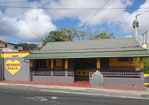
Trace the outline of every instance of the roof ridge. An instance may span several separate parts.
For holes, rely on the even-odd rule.
[[[127,39],[136,39],[133,37],[129,38],[114,38],[106,39],[102,39],[90,40],[80,40],[68,41],[60,41],[50,42],[46,42],[49,43],[60,43],[73,42],[83,42],[92,41],[105,40],[114,40]]]

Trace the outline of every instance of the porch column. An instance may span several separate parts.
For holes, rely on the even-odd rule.
[[[51,59],[51,76],[53,76],[53,59]]]
[[[69,76],[67,75],[68,71],[67,73],[68,69],[68,59],[65,59],[65,76]]]
[[[34,61],[32,60],[30,60],[30,72],[29,74],[30,76],[29,75],[30,79],[29,77],[30,81],[32,81],[33,73],[34,65]]]
[[[97,70],[100,70],[100,58],[98,58],[96,59],[97,65]]]
[[[141,78],[144,78],[144,65],[143,58],[138,59],[140,60],[140,64],[141,74]]]
[[[40,60],[38,60],[38,70],[40,67]]]
[[[49,62],[48,58],[46,61],[46,62],[48,70],[50,69]]]

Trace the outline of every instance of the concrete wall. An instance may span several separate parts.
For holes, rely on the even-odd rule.
[[[14,45],[8,44],[7,43],[7,48],[14,49]]]
[[[11,80],[14,81],[12,80],[21,81],[30,81],[30,76],[29,61],[27,60],[23,61],[23,58],[19,57],[21,58],[4,58],[4,79],[7,80]],[[11,60],[13,63],[16,59],[17,60],[20,62],[21,66],[19,70],[14,74],[10,73],[6,68],[6,62],[9,60]]]
[[[47,82],[62,82],[73,83],[74,81],[74,77],[72,76],[66,76],[68,77],[62,76],[33,76],[32,79],[32,81],[36,81]]]
[[[144,86],[144,82],[143,79],[137,78],[104,78],[104,85],[118,85],[131,86]]]
[[[22,51],[23,49],[23,47],[19,46],[18,45],[18,50]]]
[[[5,44],[1,43],[0,44],[0,48],[5,48]]]
[[[25,51],[27,52],[23,51],[25,52],[2,52],[2,77],[3,80],[21,81],[30,81],[30,69],[29,64],[30,64],[29,60],[25,60],[25,62],[23,57],[29,54],[29,52]]]
[[[131,86],[144,86],[144,72],[145,71],[141,70],[140,77],[138,78],[132,78],[124,77],[126,78],[122,77],[103,77],[103,81],[104,85],[116,85]],[[92,75],[90,72],[89,79],[89,81],[92,85]]]
[[[0,53],[0,81],[2,78],[2,63],[1,52]]]

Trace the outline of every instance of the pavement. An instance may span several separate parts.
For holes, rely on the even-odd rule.
[[[20,89],[29,90],[27,89],[37,90],[41,92],[48,92],[59,93],[72,94],[94,96],[103,96],[112,97],[123,98],[138,99],[142,99],[149,100],[149,88],[144,87],[128,86],[108,85],[101,87],[92,87],[88,82],[84,82],[80,81],[73,83],[65,83],[47,82],[38,82],[20,81],[0,81],[0,87],[8,88],[13,89],[17,88]]]
[[[110,97],[106,96],[88,95],[78,94],[68,93],[70,94],[64,93],[55,92],[47,91],[40,91],[41,88],[36,89],[32,87],[24,87],[24,86],[20,88],[19,86],[14,87],[4,86],[0,86],[0,105],[148,105],[149,101],[149,100],[138,99],[120,98]]]

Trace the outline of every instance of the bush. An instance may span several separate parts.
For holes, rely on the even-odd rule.
[[[145,74],[149,74],[149,58],[145,58],[144,61],[144,72]]]

